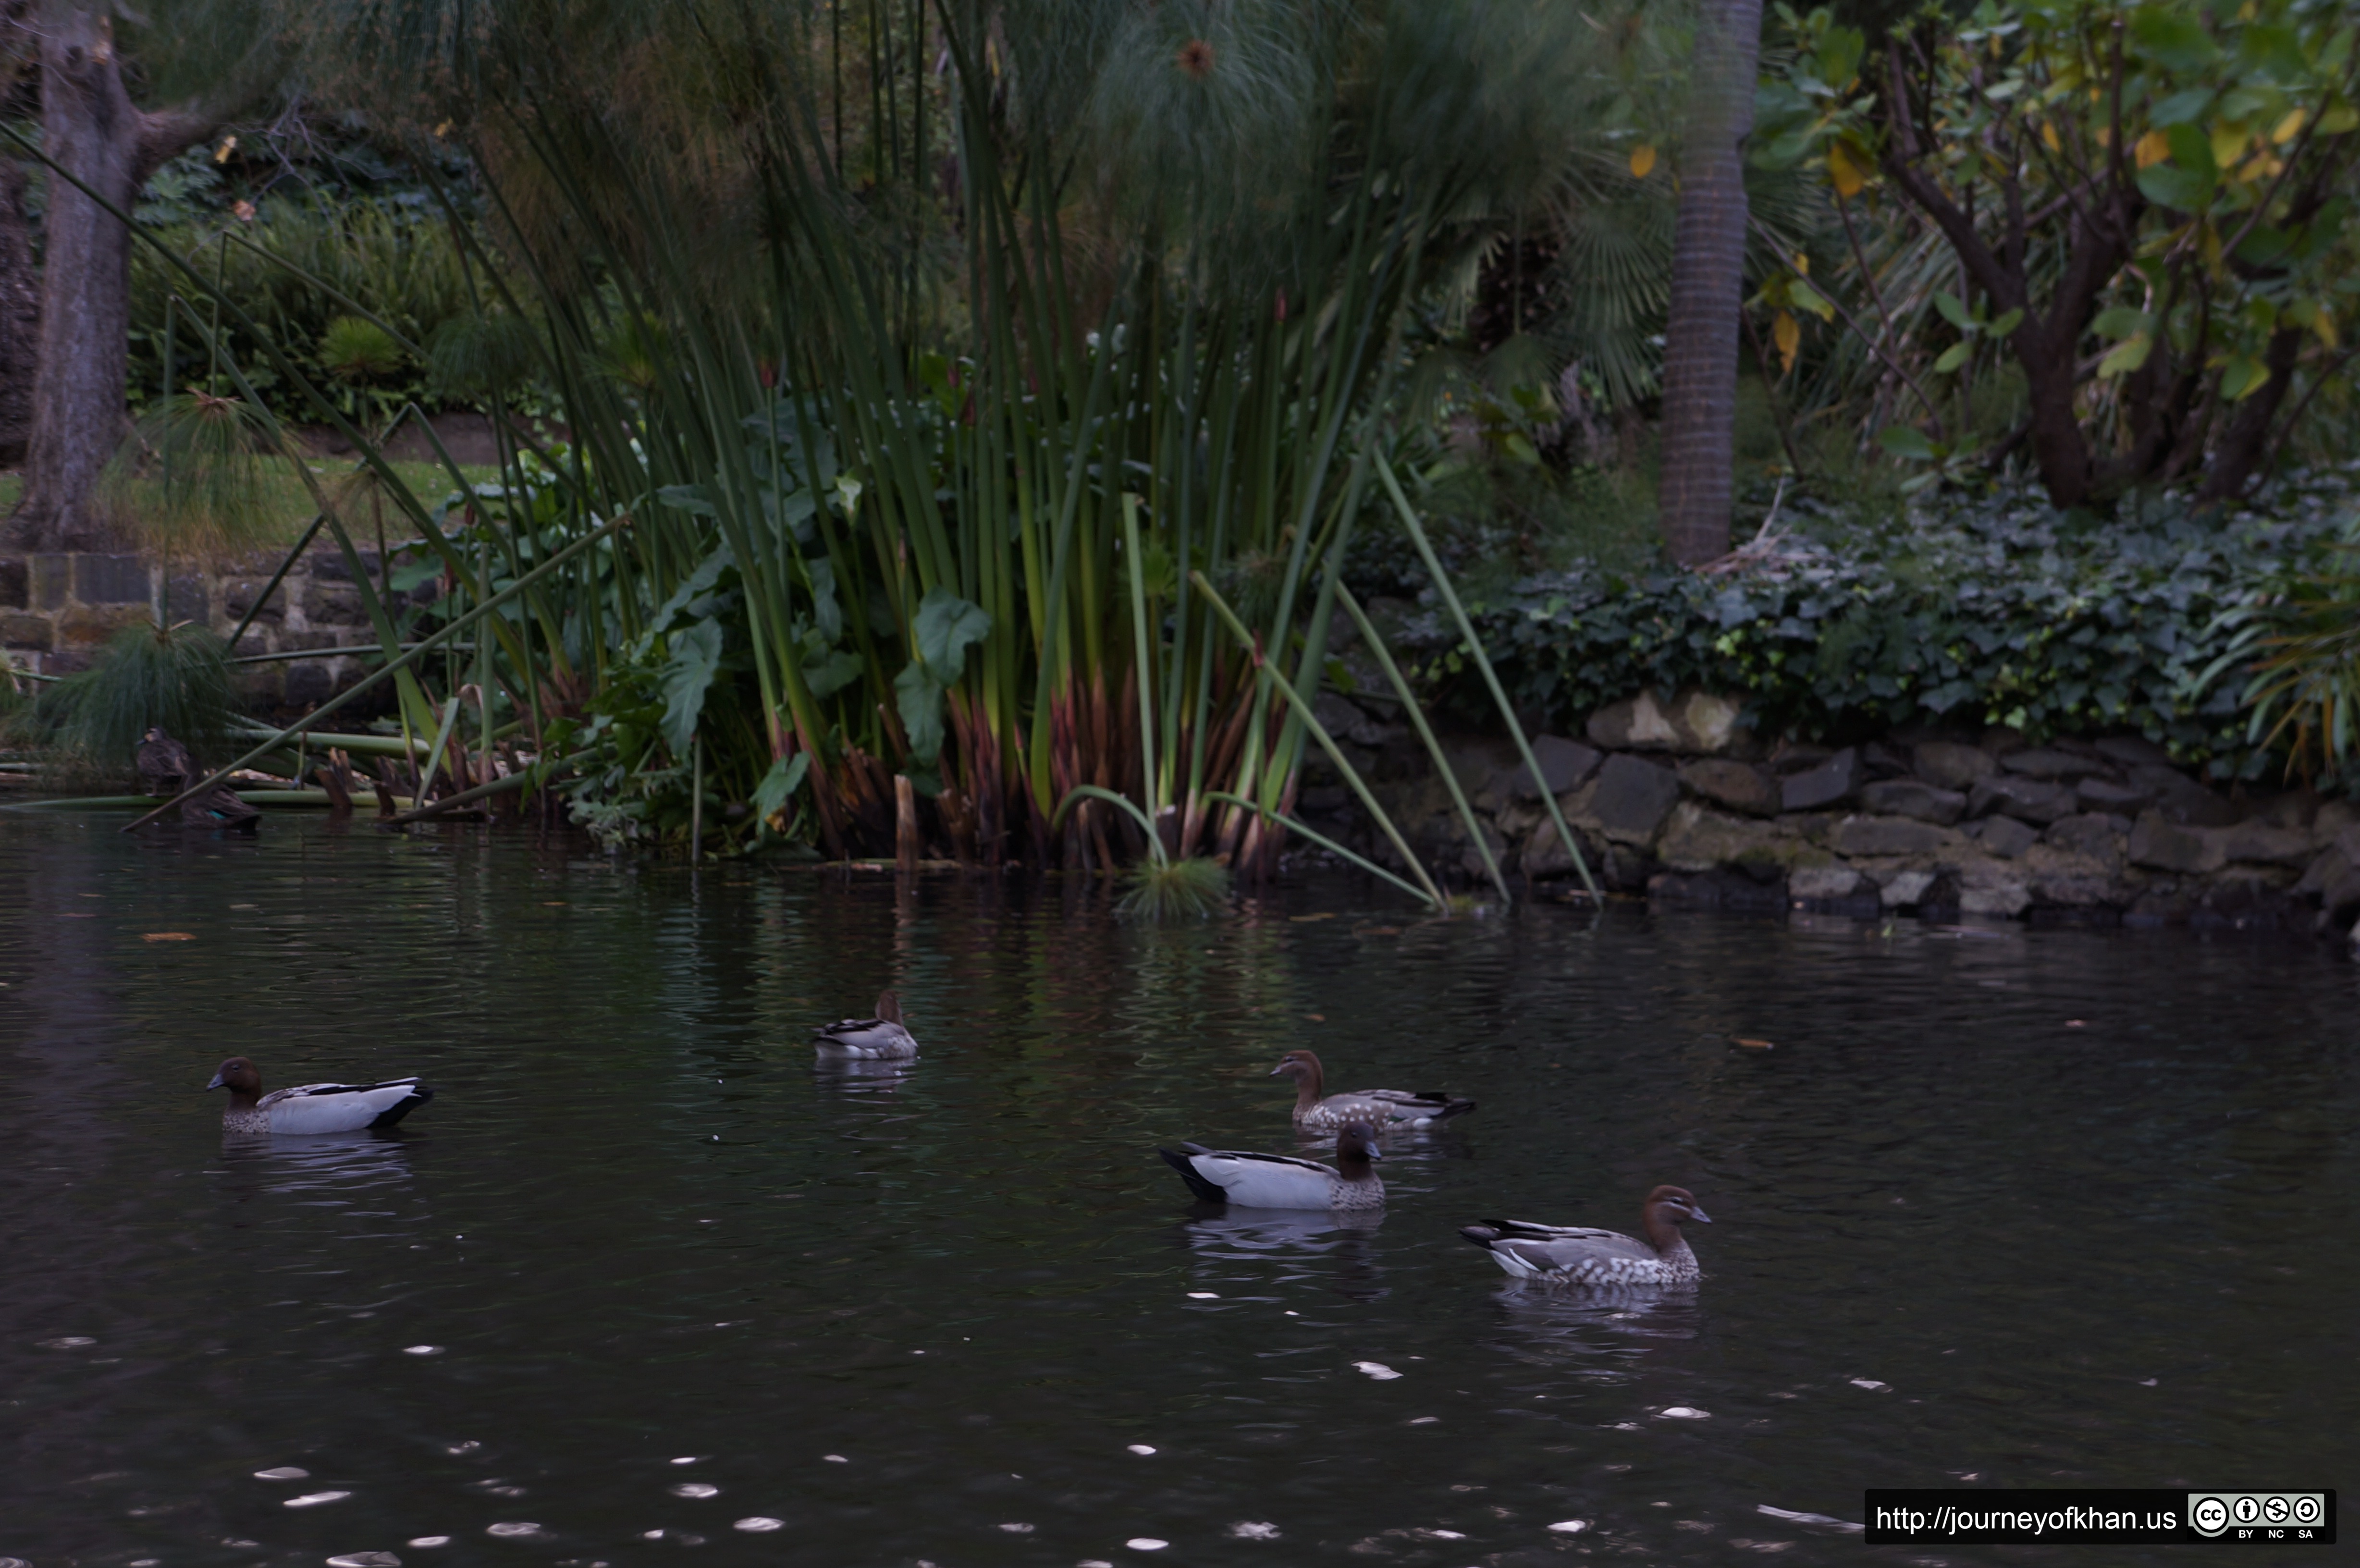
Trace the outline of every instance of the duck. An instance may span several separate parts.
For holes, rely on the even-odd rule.
[[[1292,1116],[1298,1130],[1327,1133],[1356,1121],[1383,1129],[1422,1128],[1474,1110],[1475,1101],[1451,1097],[1438,1092],[1415,1093],[1393,1090],[1352,1091],[1323,1096],[1324,1071],[1317,1055],[1306,1049],[1286,1051],[1269,1075],[1291,1077],[1297,1083],[1297,1098]]]
[[[1603,1229],[1495,1221],[1462,1227],[1459,1234],[1471,1244],[1487,1250],[1502,1269],[1517,1279],[1583,1286],[1673,1285],[1693,1283],[1702,1271],[1679,1226],[1688,1222],[1712,1223],[1689,1192],[1675,1185],[1657,1185],[1641,1205],[1643,1240]]]
[[[415,1076],[360,1084],[321,1083],[284,1088],[264,1094],[258,1069],[250,1059],[235,1055],[224,1061],[205,1089],[227,1088],[231,1098],[223,1116],[224,1131],[235,1134],[322,1134],[392,1127],[436,1094]]]
[[[918,1044],[903,1025],[897,994],[890,989],[879,994],[875,1018],[849,1018],[814,1028],[814,1047],[820,1056],[836,1058],[896,1060],[913,1058],[918,1054]]]
[[[1334,1167],[1290,1157],[1243,1151],[1216,1151],[1190,1142],[1158,1153],[1177,1171],[1197,1199],[1239,1207],[1282,1209],[1326,1209],[1347,1212],[1377,1210],[1384,1204],[1383,1185],[1371,1166],[1383,1157],[1375,1143],[1375,1130],[1364,1122],[1351,1122],[1338,1132]]]

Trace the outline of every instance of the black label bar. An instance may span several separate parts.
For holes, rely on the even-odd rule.
[[[2129,1545],[2230,1543],[2261,1545],[2333,1544],[2336,1541],[2335,1494],[2333,1489],[2218,1490],[2098,1488],[2025,1489],[1948,1488],[1940,1489],[1869,1489],[1864,1494],[1863,1542],[1870,1544],[2060,1544]]]

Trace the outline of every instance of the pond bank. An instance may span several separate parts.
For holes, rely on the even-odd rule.
[[[1455,737],[1445,747],[1488,846],[1506,876],[1546,887],[1575,877],[1541,795],[1552,793],[1603,888],[1673,903],[1766,912],[1795,909],[1870,918],[1896,913],[1942,920],[1973,917],[2055,924],[2267,929],[2337,937],[2360,915],[2360,810],[2305,789],[2213,788],[2174,764],[2163,747],[2135,735],[2031,742],[2012,729],[1915,728],[1842,748],[1761,739],[1743,726],[1739,702],[1694,690],[1666,697],[1651,691],[1593,712],[1579,740],[1547,734],[1535,738],[1536,781],[1503,738]],[[1483,861],[1444,782],[1431,774],[1413,737],[1382,710],[1331,694],[1322,699],[1322,720],[1381,776],[1374,792],[1422,857],[1466,882],[1485,880]],[[1302,797],[1306,819],[1383,862],[1390,858],[1338,780],[1314,775]]]

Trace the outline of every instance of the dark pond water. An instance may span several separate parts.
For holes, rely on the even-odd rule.
[[[1186,931],[1122,929],[1069,889],[618,866],[569,845],[271,820],[258,844],[119,835],[114,820],[0,817],[0,1552],[44,1567],[288,1563],[389,1551],[405,1563],[915,1565],[1384,1563],[1421,1568],[1621,1561],[2196,1563],[2187,1551],[1887,1550],[1765,1508],[1857,1522],[1865,1486],[2350,1486],[2360,1456],[2360,975],[2289,939],[1927,930],[1541,909],[1437,924],[1344,880],[1290,887],[1249,917]],[[1388,1160],[1389,1212],[1366,1226],[1194,1209],[1156,1143],[1292,1149],[1275,1056],[1298,1045],[1322,1051],[1341,1080],[1473,1095],[1480,1111]],[[1694,1234],[1709,1278],[1691,1298],[1568,1301],[1513,1286],[1455,1227],[1495,1214],[1632,1227],[1638,1195],[1666,1180],[1691,1187],[1718,1223]],[[255,1055],[272,1083],[423,1073],[442,1095],[394,1134],[225,1147],[203,1081],[228,1051]],[[926,1052],[905,1075],[827,1076],[803,1043],[808,1025],[865,1008],[891,982]]]

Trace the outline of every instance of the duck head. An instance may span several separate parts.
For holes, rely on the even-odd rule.
[[[1295,1050],[1284,1053],[1268,1075],[1289,1077],[1297,1083],[1303,1098],[1306,1103],[1319,1098],[1324,1077],[1322,1064],[1315,1053],[1306,1050]]]
[[[1677,1238],[1677,1227],[1689,1221],[1709,1224],[1712,1223],[1689,1192],[1677,1186],[1659,1185],[1648,1194],[1643,1204],[1643,1222],[1648,1240],[1661,1251]]]
[[[880,1020],[898,1025],[903,1023],[898,996],[893,990],[881,991],[878,998],[875,1016]]]
[[[1338,1134],[1336,1156],[1339,1171],[1349,1179],[1360,1179],[1370,1175],[1369,1165],[1383,1159],[1373,1127],[1367,1123],[1352,1122],[1343,1127]]]
[[[253,1106],[261,1094],[261,1081],[257,1068],[250,1060],[242,1056],[234,1056],[225,1060],[205,1087],[208,1091],[218,1088],[228,1088],[233,1103],[241,1106]]]

